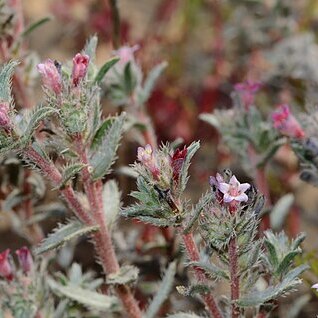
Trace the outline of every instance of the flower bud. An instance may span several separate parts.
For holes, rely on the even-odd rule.
[[[10,251],[11,250],[7,249],[1,253],[0,254],[0,276],[10,281],[13,279],[13,272],[12,267],[9,260]]]
[[[290,111],[289,107],[286,103],[282,105],[281,104],[277,110],[278,111],[273,112],[271,116],[273,123],[274,127],[282,134],[292,138],[303,138],[305,135],[305,133],[297,120]]]
[[[134,45],[133,47],[125,46],[122,47],[118,49],[115,53],[120,58],[119,63],[119,65],[125,65],[130,62],[133,62],[134,60],[134,53],[139,49],[139,45]]]
[[[10,125],[9,108],[9,104],[5,102],[1,102],[0,105],[0,127],[4,128],[8,128]]]
[[[88,55],[77,53],[73,59],[72,81],[72,82],[74,86],[78,86],[78,85],[80,82],[85,76],[87,72],[89,61],[89,57]]]
[[[45,87],[52,91],[57,95],[61,93],[62,89],[62,81],[60,73],[58,69],[53,61],[49,59],[43,62],[45,63],[41,63],[37,65],[37,68],[39,72],[42,76],[42,81]]]
[[[173,180],[178,181],[179,179],[180,172],[185,159],[187,154],[187,148],[182,149],[184,150],[180,150],[178,149],[176,150],[171,158],[171,165],[173,172]]]
[[[16,255],[17,254],[20,266],[22,269],[24,273],[26,273],[30,272],[33,267],[33,259],[29,249],[28,248],[24,246],[16,251]]]
[[[146,148],[140,147],[138,147],[137,153],[137,157],[140,162],[146,167],[147,167],[152,174],[155,179],[158,180],[159,178],[160,173],[158,168],[157,166],[156,159],[153,152],[152,146],[148,144],[144,147]]]
[[[248,82],[238,83],[234,85],[235,90],[240,94],[242,101],[246,110],[248,110],[250,106],[254,104],[255,96],[258,91],[261,87],[261,83],[257,82],[246,81]]]

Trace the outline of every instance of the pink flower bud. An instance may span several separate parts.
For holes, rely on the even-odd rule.
[[[271,116],[273,123],[274,127],[282,134],[292,138],[302,138],[306,135],[299,123],[290,111],[289,107],[287,104],[283,104],[278,107],[277,111],[273,112]]]
[[[152,146],[148,144],[144,147],[146,148],[140,147],[138,147],[137,153],[137,157],[140,162],[147,168],[149,169],[153,176],[156,180],[159,180],[159,176],[160,174],[159,170],[157,166],[156,159],[153,152]]]
[[[261,83],[257,82],[256,82],[247,81],[242,83],[238,83],[234,85],[235,90],[240,94],[242,101],[244,104],[245,109],[248,110],[250,106],[254,104],[255,96],[258,91],[261,87]]]
[[[178,149],[176,150],[171,158],[171,166],[173,170],[173,179],[176,181],[180,180],[179,179],[180,172],[185,159],[187,154],[187,148],[182,149],[184,150],[180,150]]]
[[[10,281],[13,279],[13,274],[12,267],[9,260],[10,251],[11,250],[7,249],[1,253],[0,254],[0,276]]]
[[[20,266],[22,269],[24,273],[26,273],[30,272],[33,267],[33,259],[31,254],[28,248],[24,246],[16,251],[16,255],[17,254]]]
[[[139,45],[134,45],[133,47],[125,46],[122,47],[118,49],[115,53],[120,59],[118,63],[120,64],[118,65],[125,65],[129,62],[135,61],[134,60],[134,53],[139,49]]]
[[[1,102],[3,103],[0,103],[0,127],[5,128],[9,128],[11,121],[10,122],[9,111],[9,104],[5,102]]]
[[[42,81],[45,87],[53,91],[57,95],[61,93],[62,89],[62,81],[60,73],[58,69],[53,61],[49,59],[43,62],[45,63],[41,63],[37,65],[37,68],[39,72],[42,76]]]
[[[72,81],[72,82],[74,86],[78,86],[78,85],[80,82],[85,76],[87,72],[89,61],[89,57],[88,55],[77,53],[73,59]]]

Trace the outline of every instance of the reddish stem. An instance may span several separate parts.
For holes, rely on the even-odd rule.
[[[197,262],[200,258],[199,251],[196,244],[192,233],[188,233],[190,234],[182,234],[182,238],[188,255],[191,261]],[[212,315],[215,318],[221,318],[223,317],[212,294],[204,294],[206,295],[202,295],[202,297],[209,311]],[[194,268],[196,277],[199,282],[208,284],[207,283],[207,279],[204,272],[201,268],[195,267]]]
[[[238,318],[240,314],[237,306],[235,303],[236,300],[239,299],[239,285],[238,264],[238,259],[237,242],[236,237],[232,237],[230,241],[229,246],[229,255],[230,267],[231,285],[231,289],[232,311],[232,318]]]

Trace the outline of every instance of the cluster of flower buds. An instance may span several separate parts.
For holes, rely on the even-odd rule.
[[[11,281],[14,277],[14,267],[12,258],[9,249],[7,249],[1,253],[0,254],[0,277],[2,277],[9,281]],[[22,247],[16,251],[16,255],[17,255],[20,267],[25,274],[27,274],[32,270],[33,266],[33,259],[29,249],[26,247]]]
[[[254,104],[256,94],[262,86],[260,82],[259,82],[245,81],[247,82],[239,83],[235,84],[234,87],[235,91],[239,93],[240,96],[246,110],[247,110],[251,107],[250,106]]]
[[[218,200],[227,204],[233,207],[242,202],[248,202],[248,197],[245,192],[252,186],[248,183],[240,183],[237,179],[235,175],[231,176],[231,177],[227,183],[221,174],[217,173],[215,177],[210,177],[210,184],[213,188],[214,191],[216,191]]]
[[[44,86],[49,90],[59,96],[62,92],[62,85],[63,87],[62,79],[61,66],[58,62],[48,59],[42,63],[38,64],[37,68],[42,77],[42,81]],[[78,86],[81,81],[85,78],[88,69],[89,61],[89,55],[77,53],[73,59],[73,63],[72,76],[71,80],[74,87]]]
[[[282,134],[289,137],[294,138],[301,139],[305,137],[305,133],[301,126],[297,120],[291,112],[289,106],[286,104],[282,104],[284,105],[280,105],[276,111],[272,113],[271,117],[273,122],[274,127]]]

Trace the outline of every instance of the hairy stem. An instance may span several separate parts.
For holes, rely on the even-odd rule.
[[[183,234],[182,237],[188,256],[191,261],[199,261],[200,257],[199,252],[192,233],[188,233],[190,234]],[[214,318],[221,318],[223,317],[212,294],[204,294],[206,295],[202,295],[202,297],[209,311]],[[202,283],[206,283],[207,279],[202,269],[195,267],[194,266],[195,274],[195,275],[198,281]]]
[[[229,244],[229,254],[230,268],[231,286],[231,290],[232,312],[232,318],[238,318],[240,315],[239,310],[235,302],[239,297],[239,285],[238,264],[238,257],[237,242],[236,237],[232,237]]]
[[[94,236],[94,240],[97,252],[99,256],[105,273],[115,273],[119,271],[120,267],[116,256],[111,237],[106,221],[103,210],[102,197],[102,185],[101,181],[93,181],[90,175],[89,168],[89,163],[84,145],[82,136],[78,133],[74,138],[75,145],[79,156],[81,160],[86,166],[83,168],[82,173],[85,193],[87,194],[95,223],[99,225],[99,231]],[[130,318],[141,318],[142,314],[137,302],[134,298],[130,289],[128,286],[121,285],[115,287],[116,291],[122,302]]]

